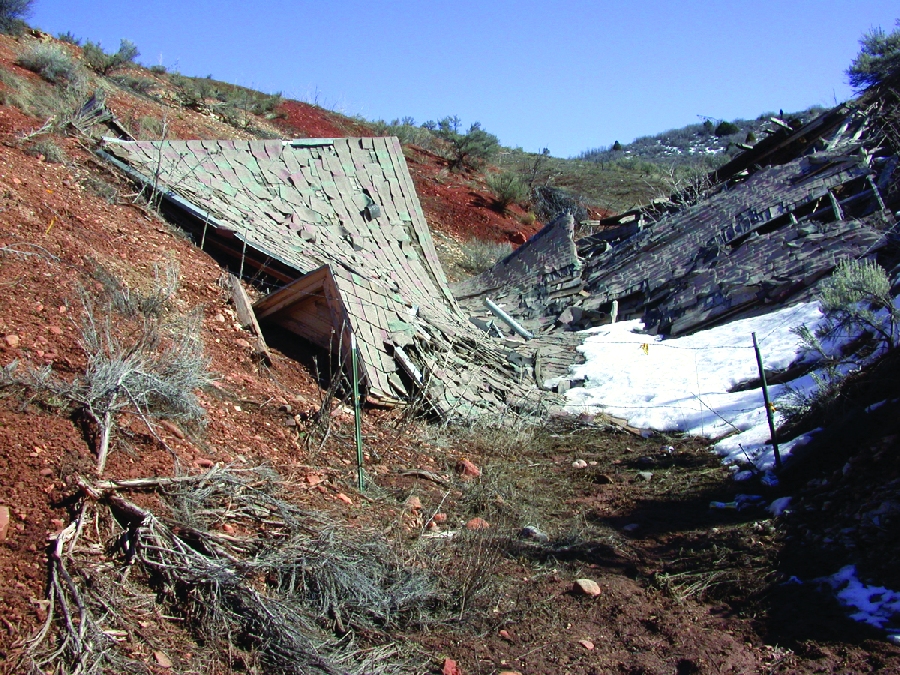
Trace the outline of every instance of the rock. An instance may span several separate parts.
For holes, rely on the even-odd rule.
[[[18,335],[13,334],[9,334],[4,337],[6,343],[8,347],[13,348],[17,348],[20,343],[20,339]]]
[[[422,504],[420,498],[416,496],[411,496],[406,500],[405,504],[408,509],[413,512],[418,511],[422,509]]]
[[[168,420],[164,420],[160,422],[161,426],[171,433],[172,435],[181,440],[185,440],[185,434],[178,426]]]
[[[642,471],[637,473],[637,477],[641,480],[647,482],[651,481],[654,473],[647,471]]]
[[[441,512],[434,514],[433,518],[433,522],[440,524],[447,521],[448,517],[446,513]]]
[[[8,506],[0,506],[0,542],[5,541],[7,538],[10,520],[10,512]]]
[[[501,629],[498,633],[499,636],[507,640],[511,639],[510,633],[506,630],[505,629]]]
[[[214,318],[215,321],[221,323],[225,323],[226,321],[226,317],[222,314],[217,314]]]
[[[578,641],[581,646],[588,650],[593,650],[595,646],[594,643],[589,640],[583,639]]]
[[[522,673],[518,671],[501,671],[500,670],[499,675],[522,675]]]
[[[587,468],[588,464],[584,459],[578,459],[574,461],[573,460],[572,467],[578,469],[582,469]]]
[[[154,651],[154,657],[157,663],[161,668],[168,669],[172,668],[173,664],[169,657],[165,653],[161,651]]]
[[[236,339],[235,342],[236,345],[245,349],[250,349],[252,346],[249,341],[248,341],[244,339]]]
[[[224,523],[221,529],[226,533],[232,535],[234,534],[236,530],[235,530],[234,526],[228,523]]]
[[[51,467],[47,467],[43,469],[38,473],[42,476],[47,477],[48,477],[53,475],[54,471]]]
[[[479,517],[475,517],[470,520],[466,523],[466,528],[470,530],[476,530],[487,529],[491,528],[490,523]]]
[[[292,414],[293,410],[292,406],[289,404],[283,404],[279,406],[278,410],[281,412],[288,414]]]
[[[313,486],[318,485],[326,480],[320,475],[315,473],[310,473],[305,476],[305,482],[309,485]]]
[[[525,526],[520,532],[520,536],[523,538],[530,539],[541,543],[545,543],[549,541],[549,536],[534,526]]]
[[[353,503],[352,499],[345,494],[341,492],[340,492],[336,494],[336,498],[341,501],[347,504],[351,504]]]
[[[442,675],[463,675],[461,670],[458,666],[456,661],[452,659],[446,658],[444,661],[442,669]]]
[[[62,335],[63,331],[61,327],[55,326],[48,326],[48,331],[53,335],[57,336]]]
[[[476,478],[481,476],[481,470],[473,463],[469,460],[463,458],[458,461],[455,468],[457,473],[461,475],[465,479],[469,479]]]
[[[573,583],[572,591],[577,594],[586,595],[592,597],[599,595],[602,591],[599,585],[594,580],[583,578],[581,579],[576,579]]]
[[[214,462],[211,460],[206,458],[198,457],[195,461],[196,465],[201,468],[211,468],[214,466]]]

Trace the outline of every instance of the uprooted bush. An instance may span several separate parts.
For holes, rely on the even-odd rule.
[[[419,567],[408,567],[379,535],[343,528],[320,513],[301,510],[285,499],[282,482],[274,472],[263,467],[240,470],[217,467],[201,475],[80,485],[81,515],[55,539],[51,559],[48,621],[23,658],[38,670],[52,664],[59,673],[123,672],[142,667],[108,636],[159,621],[159,607],[137,608],[128,598],[145,596],[148,584],[169,615],[177,615],[200,642],[204,658],[254,672],[309,674],[421,672],[421,664],[411,664],[386,632],[423,622],[436,601],[436,586],[430,574]],[[122,492],[139,489],[156,491],[169,507],[165,515],[154,513],[120,496]],[[109,562],[81,553],[92,549],[109,551]],[[356,635],[370,636],[365,648],[356,644]],[[103,583],[110,578],[122,579],[120,584]],[[222,533],[224,524],[236,535]],[[80,527],[89,520],[99,526]]]

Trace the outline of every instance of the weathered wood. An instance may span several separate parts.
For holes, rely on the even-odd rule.
[[[254,354],[264,359],[267,364],[272,365],[273,361],[271,354],[266,344],[251,303],[239,279],[234,274],[229,274],[228,281],[232,293],[232,297],[240,324],[245,328],[250,328],[255,337]]]

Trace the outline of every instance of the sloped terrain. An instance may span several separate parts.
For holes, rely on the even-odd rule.
[[[42,670],[104,672],[309,672],[550,673],[899,672],[900,651],[877,632],[852,622],[828,595],[779,585],[799,569],[798,556],[780,563],[783,531],[764,511],[710,511],[710,500],[731,501],[737,489],[701,441],[664,437],[642,438],[609,424],[550,419],[540,427],[451,429],[416,421],[399,411],[367,410],[361,425],[369,487],[358,492],[352,413],[329,377],[328,357],[286,335],[269,334],[272,364],[254,359],[251,334],[239,325],[219,267],[92,154],[94,140],[70,127],[24,140],[47,119],[20,111],[22,83],[45,95],[49,84],[11,62],[33,39],[0,38],[5,103],[0,109],[0,360],[0,511],[10,516],[0,527],[0,659],[6,672],[27,672],[28,659],[49,658]],[[125,407],[103,476],[96,475],[96,425],[78,404],[38,378],[47,365],[58,381],[73,383],[89,374],[85,319],[97,315],[112,277],[137,297],[152,296],[159,274],[174,265],[179,269],[180,287],[166,298],[166,314],[178,318],[196,312],[212,382],[196,394],[206,412],[203,426],[143,416]],[[487,194],[450,173],[437,156],[407,148],[407,156],[430,226],[449,235],[503,238],[522,228],[493,209]],[[261,554],[284,543],[318,542],[316,553],[366,550],[391,573],[349,576],[333,602],[296,580],[318,569],[310,563],[288,583],[285,564]],[[251,134],[211,115],[113,87],[106,102],[124,125],[139,127],[164,120],[172,137],[249,138]],[[277,124],[295,124],[298,135],[358,131],[310,106],[285,101],[286,120],[253,116],[252,127],[278,133]],[[219,559],[234,579],[167,576],[154,552],[167,546],[195,562]],[[395,614],[374,611],[366,601],[397,580],[424,579],[416,601],[397,601]],[[271,628],[279,623],[252,614],[271,600],[311,644]],[[896,445],[887,425],[865,442],[885,453]],[[884,476],[861,461],[854,493]],[[582,577],[598,582],[599,595],[586,595],[572,584]],[[30,642],[48,616],[54,619],[42,641]],[[852,499],[840,507],[830,504],[852,522]],[[180,493],[167,481],[175,476],[189,487]],[[288,668],[283,655],[308,657]],[[819,477],[798,472],[798,485]]]

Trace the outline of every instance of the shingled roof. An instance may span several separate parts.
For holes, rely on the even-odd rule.
[[[502,344],[481,332],[460,312],[448,288],[397,138],[343,138],[284,141],[106,141],[105,156],[137,179],[161,192],[169,213],[195,233],[196,241],[245,277],[251,274],[272,280],[279,287],[254,305],[259,320],[280,325],[323,347],[346,354],[353,334],[359,346],[363,380],[369,401],[388,404],[424,391],[427,404],[443,416],[469,416],[506,406],[521,407],[535,391],[533,380],[523,381]]]
[[[643,222],[633,213],[616,222],[613,230],[574,243],[560,238],[572,228],[541,233],[483,275],[453,287],[461,303],[476,320],[483,312],[479,306],[487,296],[501,299],[505,313],[535,333],[535,342],[547,341],[549,335],[607,323],[616,311],[621,318],[642,318],[649,331],[675,335],[698,330],[732,319],[769,310],[773,305],[809,298],[817,281],[831,272],[841,259],[878,255],[896,245],[896,219],[890,208],[898,159],[872,131],[867,113],[849,104],[825,113],[820,119],[796,130],[782,124],[774,140],[761,143],[763,149],[747,153],[752,159],[774,162],[765,167],[744,159],[734,161],[707,197],[690,206],[649,209]],[[556,340],[557,348],[569,349],[567,342]],[[577,245],[577,256],[569,250]]]

